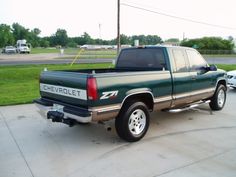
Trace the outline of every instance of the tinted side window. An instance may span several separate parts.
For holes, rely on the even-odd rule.
[[[207,64],[204,58],[197,52],[193,50],[186,50],[188,58],[189,58],[190,68],[191,71],[195,71],[200,69],[200,68],[208,66],[207,65]]]
[[[142,49],[133,49],[123,50],[120,55],[118,59],[117,66],[115,67],[120,68],[129,68],[148,69],[163,70],[163,68],[167,69],[164,55],[163,50],[158,48],[150,49],[144,48]]]
[[[188,72],[188,69],[184,54],[185,53],[181,50],[175,49],[173,50],[172,50],[174,58],[174,60],[176,68],[176,72]]]

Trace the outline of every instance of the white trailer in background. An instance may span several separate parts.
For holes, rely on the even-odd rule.
[[[80,46],[81,49],[90,50],[99,50],[106,49],[104,50],[113,49],[117,49],[117,46],[115,45],[94,45],[87,44]],[[121,45],[121,48],[126,48],[131,47],[131,45]]]
[[[27,42],[24,38],[23,40],[17,40],[16,49],[18,53],[30,53],[31,49],[30,48],[30,44],[28,43]]]

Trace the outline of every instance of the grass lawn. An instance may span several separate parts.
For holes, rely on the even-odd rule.
[[[35,54],[48,53],[59,53],[60,52],[59,49],[53,48],[32,48],[31,50],[31,54]]]
[[[222,69],[226,71],[236,70],[236,64],[230,64],[232,65],[224,64],[217,64],[217,67],[220,69]]]
[[[82,51],[79,49],[65,49],[65,54],[67,55],[71,55],[69,56],[64,57],[62,56],[58,57],[58,59],[74,59],[76,57],[83,59],[101,59],[99,58],[105,59],[103,58],[108,59],[112,59],[116,58],[117,54],[116,50],[82,50]]]
[[[7,105],[21,104],[28,103],[32,103],[32,100],[39,97],[39,86],[38,82],[40,73],[45,67],[49,70],[77,69],[98,68],[106,68],[111,67],[111,66],[110,62],[106,64],[76,64],[71,67],[69,66],[71,65],[34,65],[12,66],[0,66],[0,106]],[[220,64],[222,65],[217,65],[218,67],[227,71],[232,70],[236,70],[236,65],[226,65]]]
[[[205,58],[209,57],[214,58],[226,58],[224,57],[228,58],[232,58],[230,57],[235,58],[236,56],[236,54],[219,54],[215,55],[217,54],[205,55],[203,53],[203,57],[207,57]]]
[[[110,58],[108,59],[116,58],[116,50],[86,50],[82,51],[78,48],[68,48],[64,49],[64,55],[71,55],[69,56],[63,57],[63,55],[55,59],[65,59],[63,58],[70,59],[74,59],[80,51],[81,51],[79,58],[88,59],[105,58]],[[51,53],[55,53],[59,54],[60,53],[60,49],[52,48],[32,48],[31,53],[32,54],[40,54]]]
[[[76,69],[99,68],[107,68],[112,65],[110,64],[76,64],[71,67],[69,66],[71,65],[36,65],[14,66],[0,66],[0,106],[7,105],[21,104],[28,103],[32,103],[32,100],[39,97],[39,86],[38,82],[40,73],[45,67],[49,70],[55,70],[72,69]]]
[[[60,53],[60,49],[52,48],[32,48],[31,50],[31,54],[36,54],[51,53]],[[80,49],[76,48],[68,48],[64,49],[64,54],[77,54]]]

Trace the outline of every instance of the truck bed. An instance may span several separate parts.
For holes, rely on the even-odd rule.
[[[147,69],[149,68],[145,69],[141,68],[140,69],[136,68],[138,69],[131,68],[133,69],[127,68],[108,68],[106,69],[92,69],[76,70],[77,69],[71,70],[61,70],[59,71],[68,72],[72,72],[81,73],[92,74],[107,73],[115,73],[130,72],[146,71],[158,71],[155,69],[156,70],[152,69]],[[161,70],[160,68],[159,72]]]
[[[80,106],[86,108],[91,106],[95,106],[111,104],[116,104],[123,101],[121,96],[116,99],[106,99],[102,100],[100,99],[96,100],[92,102],[87,99],[87,86],[88,78],[95,78],[96,80],[98,95],[99,99],[105,92],[120,90],[120,88],[124,88],[119,92],[118,96],[131,89],[135,89],[140,88],[147,89],[147,82],[154,87],[155,85],[159,85],[159,88],[165,87],[163,93],[156,93],[160,90],[153,89],[154,94],[163,95],[161,94],[170,94],[172,89],[171,76],[169,71],[161,71],[130,69],[125,69],[109,68],[107,69],[97,69],[75,70],[51,71],[45,71],[41,73],[40,82],[40,93],[42,98],[51,99],[51,100],[60,101],[64,103],[69,103],[76,106]],[[62,88],[64,92],[80,92],[80,95],[75,96],[62,93],[58,93],[58,89],[61,92]],[[168,87],[165,86],[168,85]]]

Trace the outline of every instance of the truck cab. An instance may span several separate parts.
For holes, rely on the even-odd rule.
[[[30,44],[28,43],[27,42],[24,38],[23,40],[17,40],[16,49],[18,53],[28,53],[29,54],[31,50]]]

